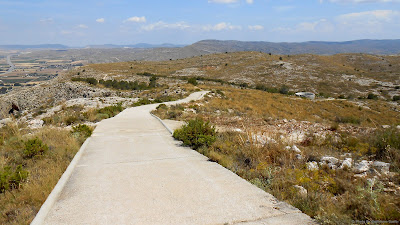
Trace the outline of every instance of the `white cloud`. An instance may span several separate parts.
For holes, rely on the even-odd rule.
[[[253,4],[254,1],[252,0],[247,0],[245,1],[249,4]]]
[[[247,27],[251,30],[262,30],[265,28],[263,26],[259,25],[250,25]]]
[[[159,22],[147,25],[142,26],[141,29],[147,31],[157,30],[166,29],[178,29],[183,30],[192,27],[185,22],[169,23],[168,23],[161,21],[159,21]]]
[[[290,33],[296,33],[313,32],[326,33],[333,32],[334,28],[334,25],[329,21],[325,19],[320,19],[320,20],[309,22],[302,22],[298,24],[294,27],[293,28],[289,27],[279,27],[275,29],[274,30],[274,31]]]
[[[209,25],[203,26],[203,30],[206,31],[213,31],[230,30],[240,30],[241,28],[241,26],[231,25],[230,23],[222,22],[215,25]]]
[[[103,18],[100,18],[96,19],[96,22],[100,23],[104,23],[105,21],[105,19]]]
[[[338,16],[337,19],[339,22],[345,24],[352,23],[357,22],[355,23],[364,22],[362,23],[371,22],[388,22],[393,21],[393,19],[400,16],[400,12],[399,11],[387,10],[372,10],[374,11],[369,11],[353,13],[345,14]]]
[[[54,19],[52,18],[43,18],[45,19],[41,19],[40,22],[41,23],[45,24],[49,24],[54,22]]]
[[[134,16],[135,17],[131,17],[125,20],[124,22],[129,22],[142,23],[146,22],[146,18],[144,16],[140,17]]]
[[[76,26],[76,28],[83,29],[87,29],[88,27],[88,26],[84,24],[80,24]]]
[[[345,14],[339,16],[335,18],[336,27],[339,32],[345,32],[353,34],[361,35],[365,36],[378,35],[394,31],[400,29],[400,11],[386,10],[372,10],[374,11],[369,11],[353,13]]]

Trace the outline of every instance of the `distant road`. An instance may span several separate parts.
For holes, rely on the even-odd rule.
[[[5,75],[10,73],[14,71],[15,67],[16,66],[12,63],[11,58],[13,55],[9,55],[6,57],[7,61],[7,65],[8,63],[10,67],[8,71],[4,73],[0,74],[1,75]]]

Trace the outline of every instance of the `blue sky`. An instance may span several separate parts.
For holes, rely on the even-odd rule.
[[[342,41],[360,39],[400,39],[400,0],[284,0],[280,1],[266,0],[114,0],[0,0],[0,44],[29,44],[58,43],[73,46],[82,46],[90,44],[106,44],[165,43],[188,44],[205,39],[285,42],[316,41]]]

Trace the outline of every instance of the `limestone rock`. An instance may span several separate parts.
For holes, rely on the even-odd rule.
[[[318,164],[317,162],[313,161],[311,162],[307,162],[306,165],[307,169],[311,171],[316,170],[318,170],[319,169]]]
[[[301,153],[301,150],[295,145],[294,144],[291,148],[291,150],[297,153]]]
[[[346,158],[341,164],[339,168],[342,169],[346,167],[349,168],[353,167],[352,166],[353,161],[352,158]]]
[[[308,193],[307,189],[304,188],[304,187],[297,185],[292,186],[295,188],[301,197],[306,198]]]
[[[354,169],[353,169],[355,173],[363,173],[368,171],[369,170],[372,163],[372,161],[363,160],[360,162],[355,164],[355,165]]]
[[[379,172],[387,175],[389,173],[390,163],[387,163],[378,161],[374,161],[373,164],[373,165]]]
[[[37,119],[29,121],[29,125],[28,126],[33,129],[37,129],[43,127],[44,121],[40,119]]]
[[[337,158],[328,156],[325,156],[321,158],[321,162],[324,162],[328,164],[332,164],[334,165],[338,163],[339,161]]]

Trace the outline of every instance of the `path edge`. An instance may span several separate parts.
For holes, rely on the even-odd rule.
[[[150,115],[151,115],[155,118],[167,129],[170,134],[171,132],[171,135],[173,135],[173,131],[158,117],[152,113],[150,111]]]
[[[73,159],[61,177],[58,181],[56,185],[51,192],[43,204],[33,220],[30,224],[33,225],[39,225],[43,224],[50,210],[54,204],[57,200],[65,186],[71,175],[76,166],[84,151],[91,138],[89,136],[82,145],[79,150],[75,155]]]

